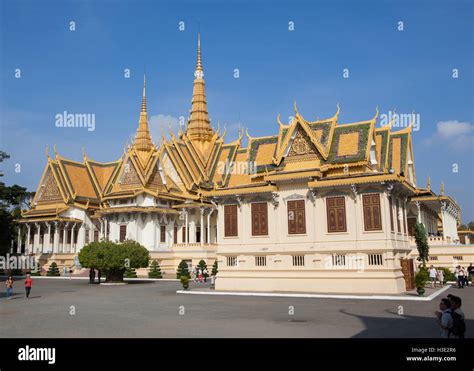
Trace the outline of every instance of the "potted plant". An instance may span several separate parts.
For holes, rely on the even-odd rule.
[[[184,275],[180,277],[180,281],[182,285],[184,290],[187,290],[189,287],[189,277],[188,277]]]
[[[417,292],[420,296],[423,296],[425,292],[425,286],[428,280],[429,275],[427,269],[422,267],[416,274],[415,277],[415,284]]]

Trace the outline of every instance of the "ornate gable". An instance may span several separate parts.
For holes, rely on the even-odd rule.
[[[40,186],[39,194],[36,202],[54,202],[63,200],[59,187],[52,173],[51,169],[48,169],[43,182]]]
[[[287,157],[288,158],[297,156],[298,157],[302,156],[306,157],[310,156],[311,157],[317,156],[317,150],[306,133],[302,130],[300,128],[297,132],[295,137],[289,149]]]

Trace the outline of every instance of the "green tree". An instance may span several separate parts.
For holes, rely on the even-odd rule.
[[[135,269],[130,267],[127,267],[124,273],[124,277],[127,278],[137,278],[137,274]]]
[[[205,280],[206,281],[209,274],[204,272],[207,272],[207,265],[205,261],[204,260],[200,260],[198,264],[198,267],[201,271]]]
[[[216,276],[218,272],[218,263],[216,259],[212,267],[211,275]]]
[[[474,230],[474,221],[472,221],[468,223],[468,229],[470,230]]]
[[[162,278],[161,268],[160,267],[159,263],[155,260],[153,260],[150,266],[150,270],[148,274],[149,278]]]
[[[177,279],[179,279],[183,276],[185,276],[189,278],[191,277],[188,268],[188,263],[187,265],[186,261],[183,260],[179,263],[177,271]]]
[[[416,223],[414,227],[415,240],[419,256],[417,259],[421,262],[422,267],[426,267],[426,263],[428,259],[429,255],[429,246],[427,240],[427,236],[425,228],[423,224],[421,223]]]
[[[29,204],[29,200],[34,196],[34,192],[28,192],[27,189],[18,185],[6,186],[4,182],[0,182],[0,255],[3,256],[10,250],[12,239],[16,245],[17,226],[15,222],[21,215],[21,209],[26,208]],[[10,156],[4,152],[0,150],[0,163],[10,158]],[[0,170],[0,178],[4,175]],[[14,250],[16,251],[16,246],[14,246]]]
[[[106,278],[106,282],[122,282],[127,267],[132,268],[143,268],[148,267],[149,259],[149,253],[147,249],[135,241],[128,240],[118,244],[108,241],[93,242],[83,247],[78,255],[81,266],[87,268],[94,268],[100,270],[101,274],[105,274]]]
[[[47,272],[47,276],[60,276],[60,273],[58,268],[56,262],[52,262]]]

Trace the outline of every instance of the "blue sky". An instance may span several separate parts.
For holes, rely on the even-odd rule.
[[[239,124],[248,128],[252,136],[271,135],[277,132],[276,116],[280,113],[284,122],[293,112],[293,101],[297,101],[299,111],[308,120],[333,116],[338,102],[341,106],[340,123],[355,122],[372,118],[377,105],[382,114],[394,109],[399,113],[420,113],[420,130],[414,133],[415,162],[418,182],[423,187],[429,174],[433,189],[438,191],[440,182],[444,180],[446,191],[461,204],[463,223],[474,219],[474,190],[473,5],[468,1],[281,1],[277,2],[259,1],[47,1],[2,0],[1,5],[0,111],[1,123],[1,148],[11,155],[11,159],[3,164],[6,184],[18,183],[35,190],[45,163],[45,146],[56,144],[60,155],[81,161],[83,144],[89,157],[99,161],[113,161],[119,157],[138,124],[143,73],[146,68],[148,107],[154,139],[158,141],[159,126],[176,125],[177,117],[188,115],[196,56],[196,38],[200,28],[209,112],[214,126],[227,124],[229,140],[235,138]],[[64,111],[75,113],[95,113],[96,129],[92,132],[82,128],[56,128],[55,115]],[[126,68],[132,72],[129,80],[123,77]],[[342,78],[345,67],[349,70],[349,79]],[[457,80],[452,77],[453,69],[460,71]],[[15,78],[16,68],[21,69],[21,79]],[[75,21],[76,31],[70,31],[69,23]],[[239,69],[240,77],[234,79],[234,69]],[[21,172],[15,172],[15,164],[21,164]],[[179,31],[179,22],[184,22],[185,30]],[[289,31],[289,22],[294,22],[294,31]],[[405,30],[398,30],[400,20]]]

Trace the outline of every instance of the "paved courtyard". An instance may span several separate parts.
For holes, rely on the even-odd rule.
[[[120,286],[91,285],[85,280],[35,279],[31,300],[25,300],[22,281],[16,281],[14,287],[14,297],[7,301],[2,290],[0,297],[0,316],[1,322],[0,337],[220,337],[415,337],[439,337],[439,331],[433,315],[441,298],[450,292],[463,298],[463,307],[467,320],[467,337],[474,337],[474,288],[451,289],[429,302],[376,300],[311,299],[295,298],[215,296],[175,294],[181,287],[179,282],[135,282]],[[294,308],[294,315],[289,315],[290,306]],[[398,315],[399,305],[403,310],[403,315]]]

